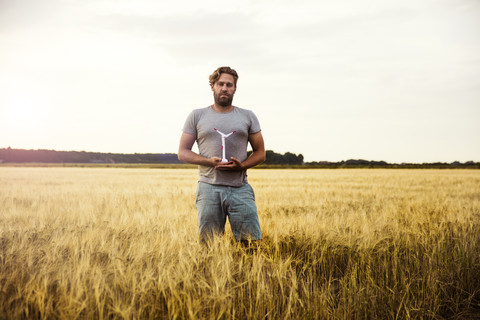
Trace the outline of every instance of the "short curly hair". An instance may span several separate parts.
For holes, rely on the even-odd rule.
[[[238,77],[238,76],[237,72],[233,69],[227,66],[223,66],[225,67],[220,67],[215,70],[209,77],[209,82],[212,87],[214,84],[219,78],[222,73],[226,73],[232,75],[234,79],[234,84],[236,88]]]

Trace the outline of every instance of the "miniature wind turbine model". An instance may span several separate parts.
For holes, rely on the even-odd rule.
[[[215,131],[221,135],[222,143],[222,161],[220,162],[224,163],[229,162],[226,158],[225,151],[225,138],[229,137],[232,134],[236,132],[237,131],[234,131],[228,134],[225,134],[221,132],[215,128],[214,129]]]

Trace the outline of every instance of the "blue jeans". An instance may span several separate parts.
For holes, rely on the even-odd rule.
[[[223,234],[227,217],[229,221],[233,234],[236,240],[258,240],[262,239],[256,205],[254,192],[251,186],[247,183],[240,187],[234,187],[218,185],[213,185],[202,182],[198,182],[196,197],[196,205],[198,213],[200,241],[204,241],[215,234]]]

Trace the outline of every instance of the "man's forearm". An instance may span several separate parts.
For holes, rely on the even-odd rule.
[[[183,162],[187,163],[192,164],[207,166],[212,166],[212,160],[208,158],[206,158],[190,150],[181,150],[178,155],[178,159]]]
[[[257,165],[262,163],[266,160],[266,156],[265,151],[259,150],[255,151],[253,151],[251,155],[243,162],[242,163],[242,167],[245,169],[251,168]]]

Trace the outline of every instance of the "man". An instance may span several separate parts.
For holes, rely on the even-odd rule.
[[[253,190],[247,181],[246,170],[265,161],[265,148],[260,126],[257,118],[252,111],[240,108],[232,105],[233,98],[236,91],[238,76],[237,72],[229,67],[219,67],[209,78],[211,88],[214,98],[214,104],[209,107],[193,110],[187,118],[180,141],[178,157],[182,162],[199,165],[199,177],[196,198],[196,205],[198,213],[200,241],[204,242],[214,234],[223,234],[227,216],[236,241],[247,242],[262,239]],[[254,152],[247,158],[247,146],[249,142]],[[199,153],[192,152],[192,145],[197,142]]]

